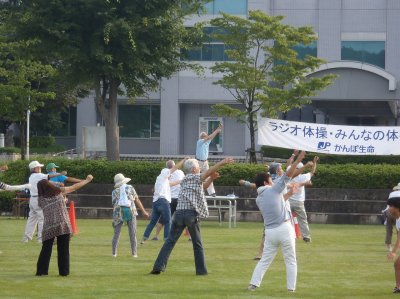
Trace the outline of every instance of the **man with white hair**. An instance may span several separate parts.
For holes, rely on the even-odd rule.
[[[45,174],[41,173],[41,169],[44,165],[39,163],[38,161],[33,161],[29,163],[29,167],[31,174],[29,178],[30,191],[29,208],[29,215],[24,234],[22,241],[25,243],[32,239],[37,225],[37,242],[40,243],[42,242],[42,234],[43,222],[44,218],[42,209],[38,206],[38,193],[37,184],[40,180],[44,179],[48,179],[62,175],[66,175],[66,172],[64,171],[60,173],[50,174]]]
[[[205,173],[209,168],[208,160],[209,152],[209,147],[212,140],[215,137],[221,132],[222,132],[223,127],[221,123],[216,130],[215,130],[209,135],[205,132],[201,132],[199,136],[199,138],[196,144],[196,158],[199,162],[200,170],[201,168],[201,173]],[[214,196],[215,194],[215,190],[213,184],[211,183],[209,187],[207,189],[208,194]]]
[[[320,157],[315,156],[312,162],[310,161],[305,165],[298,163],[296,171],[300,173],[299,175],[294,177],[289,183],[298,183],[300,187],[298,192],[292,195],[289,200],[291,211],[296,213],[297,218],[303,240],[307,243],[311,242],[310,230],[309,229],[305,207],[305,186],[312,184],[311,179],[316,171],[317,163]],[[307,173],[303,174],[301,172],[307,167],[311,167],[311,171]]]
[[[163,245],[155,262],[151,274],[158,274],[164,272],[170,255],[175,245],[185,228],[188,228],[192,241],[195,261],[196,275],[206,275],[208,274],[205,262],[199,223],[199,218],[207,218],[209,214],[206,200],[203,189],[215,178],[216,171],[224,165],[233,162],[233,158],[226,158],[214,165],[203,174],[200,173],[200,167],[197,159],[188,159],[184,164],[184,171],[186,175],[181,184],[181,190],[179,194],[177,209],[172,220],[170,235]]]

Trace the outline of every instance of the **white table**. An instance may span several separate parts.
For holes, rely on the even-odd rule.
[[[218,211],[218,216],[220,224],[221,224],[222,219],[221,218],[221,211],[222,209],[226,209],[228,210],[228,214],[229,228],[231,228],[232,226],[232,219],[233,221],[233,227],[237,227],[236,226],[236,217],[237,205],[236,201],[237,197],[231,196],[206,196],[208,207],[210,209],[217,209]]]

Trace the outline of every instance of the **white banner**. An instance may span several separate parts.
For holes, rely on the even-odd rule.
[[[266,145],[285,148],[303,150],[311,152],[344,155],[400,155],[400,127],[354,126],[347,126],[307,123],[265,118],[258,118],[258,143],[261,145]]]

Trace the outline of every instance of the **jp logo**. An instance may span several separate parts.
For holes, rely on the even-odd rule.
[[[331,143],[329,142],[319,142],[318,145],[317,149],[320,150],[324,150],[328,151],[328,149],[326,148],[330,147]]]

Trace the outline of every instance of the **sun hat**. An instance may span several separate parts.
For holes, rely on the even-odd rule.
[[[119,173],[114,176],[114,183],[115,183],[114,187],[117,188],[123,185],[124,184],[129,183],[127,182],[131,181],[131,178],[128,178],[123,175],[124,174]]]
[[[400,190],[400,183],[397,183],[399,184],[395,186],[394,185],[393,190]]]
[[[48,163],[46,166],[46,171],[49,171],[53,168],[58,168],[60,167],[55,164],[56,163],[50,162],[52,163]]]
[[[29,169],[33,169],[37,167],[43,167],[44,165],[39,163],[39,162],[35,160],[35,161],[30,162],[29,165]]]

